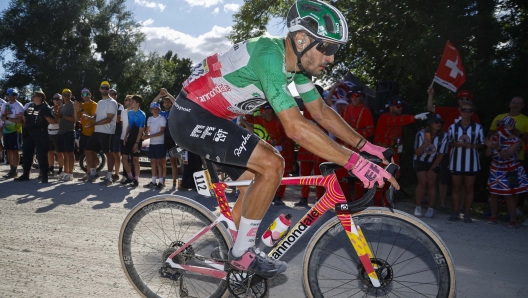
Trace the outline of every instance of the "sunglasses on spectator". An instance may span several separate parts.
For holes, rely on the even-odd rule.
[[[435,121],[432,123],[436,124],[440,124],[443,122],[439,121]]]
[[[54,96],[53,100],[60,100],[62,98],[55,98]]]
[[[101,90],[108,90],[111,88],[107,87],[100,87]]]
[[[317,45],[316,48],[318,51],[327,56],[331,56],[335,54],[339,49],[340,45],[339,44],[331,43],[320,40]]]
[[[462,97],[458,99],[461,99],[459,100],[466,101],[470,101],[470,98],[466,97]]]
[[[63,96],[65,96],[68,97],[72,95],[68,93],[64,93],[64,94],[61,95]]]
[[[396,105],[395,107],[399,109],[403,107],[402,105]]]
[[[471,113],[475,111],[472,109],[467,109],[463,108],[462,107],[461,112],[467,113]]]
[[[89,96],[92,94],[88,93],[82,93],[82,96],[87,97],[85,96]]]

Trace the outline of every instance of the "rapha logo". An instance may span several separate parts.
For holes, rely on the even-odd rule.
[[[240,146],[234,150],[234,154],[239,157],[242,152],[247,150],[245,146],[250,138],[251,136],[251,134],[247,134],[247,136],[243,137],[242,136],[243,140]]]
[[[190,135],[192,137],[198,138],[198,137],[203,139],[207,136],[210,136],[216,129],[215,127],[211,127],[202,125],[196,125]]]
[[[215,134],[213,138],[215,142],[224,142],[228,134],[228,132],[224,131],[221,129],[219,129]]]

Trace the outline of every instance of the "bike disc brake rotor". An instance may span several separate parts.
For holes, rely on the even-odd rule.
[[[244,297],[259,298],[263,297],[267,294],[268,288],[268,283],[267,279],[266,279],[254,274],[251,274],[245,271],[230,270],[227,276],[228,284],[228,288],[231,293],[234,297],[240,298]]]
[[[385,260],[376,258],[372,258],[371,261],[381,284],[381,288],[387,287],[392,281],[394,277],[392,267]],[[363,284],[370,288],[374,288],[368,275],[368,274],[362,264],[363,263],[359,263],[357,268],[359,273],[359,277]]]

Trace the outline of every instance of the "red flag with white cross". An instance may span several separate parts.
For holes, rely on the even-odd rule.
[[[466,81],[466,74],[463,67],[461,57],[457,49],[448,41],[447,42],[441,60],[434,78],[434,81],[448,89],[454,92]]]

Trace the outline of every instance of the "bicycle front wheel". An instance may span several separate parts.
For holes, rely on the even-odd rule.
[[[171,195],[160,195],[145,200],[134,207],[124,221],[121,229],[119,241],[119,250],[122,266],[127,277],[136,290],[145,297],[227,297],[228,293],[226,281],[208,276],[183,270],[170,268],[165,262],[168,256],[184,244],[192,236],[215,220],[215,216],[204,206],[188,198]],[[174,263],[207,267],[207,260],[213,258],[212,251],[227,252],[232,243],[231,238],[223,225],[219,224],[201,236],[180,253],[173,258]]]
[[[305,291],[309,297],[455,297],[455,273],[453,261],[449,251],[438,235],[427,225],[413,216],[397,210],[391,211],[385,208],[368,208],[353,215],[354,223],[360,227],[373,254],[372,262],[382,285],[376,289],[372,284],[339,220],[335,218],[322,226],[311,239],[304,256],[303,281]]]

